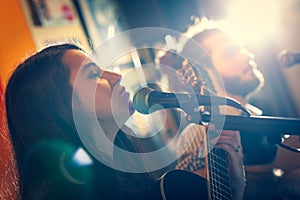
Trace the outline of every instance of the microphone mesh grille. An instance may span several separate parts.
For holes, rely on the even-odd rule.
[[[148,101],[148,97],[152,90],[152,89],[145,87],[136,92],[134,96],[133,97],[133,105],[135,109],[139,112],[143,114],[149,114],[149,108]]]

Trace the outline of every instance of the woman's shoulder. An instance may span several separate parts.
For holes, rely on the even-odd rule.
[[[77,147],[62,141],[47,141],[32,146],[32,148],[25,153],[23,165],[24,175],[23,183],[24,187],[24,196],[30,199],[97,199],[101,196],[106,197],[108,196],[113,197],[114,193],[112,187],[115,180],[111,170],[107,167],[91,157],[85,152],[83,148]],[[111,188],[111,191],[106,189]]]

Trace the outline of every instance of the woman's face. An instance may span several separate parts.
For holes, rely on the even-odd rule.
[[[68,50],[65,54],[63,58],[63,62],[69,66],[70,70],[70,83],[73,88],[73,92],[75,92],[76,101],[75,105],[75,109],[79,109],[76,111],[82,111],[88,114],[96,113],[98,119],[103,120],[109,120],[114,119],[114,116],[116,116],[120,119],[125,122],[134,111],[131,103],[129,99],[129,94],[124,87],[120,85],[121,75],[112,72],[101,70],[99,66],[90,58],[84,52],[77,50]]]

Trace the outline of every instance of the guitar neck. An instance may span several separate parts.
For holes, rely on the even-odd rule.
[[[213,137],[206,129],[205,134],[205,146],[207,155],[206,158],[206,173],[208,180],[208,194],[210,200],[232,200],[232,195],[228,168],[228,164],[225,152],[223,150],[214,148],[210,145],[210,141]],[[204,84],[201,88],[200,93],[206,95],[210,95],[209,91]],[[211,114],[212,109],[208,107],[203,107],[202,113],[206,111]]]
[[[207,159],[207,166],[208,168],[207,172],[209,183],[208,188],[209,186],[209,196],[211,200],[216,200],[220,199],[225,200],[229,199],[228,200],[232,199],[232,194],[230,184],[230,178],[228,172],[228,164],[225,153],[223,150],[217,149],[212,149],[210,153],[208,154]]]
[[[206,174],[208,182],[208,194],[210,200],[216,200],[220,199],[224,200],[228,199],[228,200],[232,199],[232,195],[231,190],[230,181],[228,173],[228,165],[226,157],[224,151],[217,149],[213,149],[210,151],[210,137],[206,130],[204,132],[205,138],[203,141],[204,146],[206,150],[206,159],[205,157],[206,163]],[[200,71],[195,68],[186,61],[183,61],[181,69],[179,69],[180,74],[189,74],[184,77],[187,82],[192,86],[195,93],[202,95],[210,96],[210,90],[207,86],[204,77]],[[212,109],[216,109],[206,106],[200,108],[201,113],[211,113]]]

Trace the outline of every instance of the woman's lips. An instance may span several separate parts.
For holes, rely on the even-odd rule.
[[[119,96],[121,96],[125,95],[129,97],[130,96],[129,92],[127,92],[124,86],[121,86],[119,94],[121,95]]]
[[[120,91],[119,93],[122,94],[125,92],[126,92],[125,87],[121,86]]]

